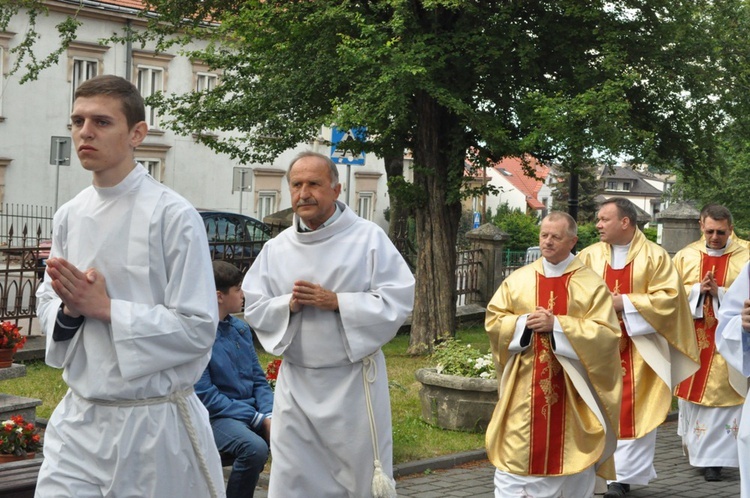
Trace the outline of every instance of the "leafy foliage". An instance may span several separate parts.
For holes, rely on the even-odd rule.
[[[492,217],[492,222],[510,236],[505,248],[511,251],[521,251],[531,246],[537,246],[539,243],[539,219],[535,216],[524,213],[518,208],[510,209],[507,203],[498,207],[496,214]]]
[[[586,223],[578,224],[578,241],[576,245],[576,252],[581,250],[599,241],[600,238],[596,226],[596,222],[590,222]]]

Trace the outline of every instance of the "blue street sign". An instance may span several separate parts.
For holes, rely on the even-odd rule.
[[[335,164],[353,165],[362,166],[365,164],[365,153],[353,144],[357,140],[364,141],[367,131],[363,128],[358,128],[350,130],[343,130],[333,126],[332,132],[330,157]]]
[[[473,217],[473,227],[474,229],[479,228],[480,224],[480,220],[481,220],[479,212],[475,211]]]

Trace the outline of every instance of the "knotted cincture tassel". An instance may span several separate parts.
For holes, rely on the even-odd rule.
[[[379,460],[374,460],[374,472],[372,486],[372,492],[373,498],[396,498],[397,496],[393,480],[386,475]]]
[[[376,364],[373,355],[363,358],[363,376],[365,397],[370,425],[373,449],[374,465],[374,471],[372,485],[372,494],[373,498],[397,498],[397,494],[395,488],[395,481],[384,473],[379,457],[379,447],[370,391],[370,383],[374,382],[377,375]]]

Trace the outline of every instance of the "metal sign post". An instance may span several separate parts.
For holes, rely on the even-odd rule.
[[[242,214],[242,202],[243,192],[251,188],[251,168],[235,167],[233,173],[233,181],[232,192],[239,191],[239,214]]]
[[[71,144],[71,138],[69,137],[51,136],[50,155],[50,164],[56,166],[55,204],[54,205],[56,211],[58,207],[59,188],[60,166],[70,166]]]

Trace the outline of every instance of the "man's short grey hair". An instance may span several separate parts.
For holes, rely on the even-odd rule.
[[[572,216],[567,213],[560,211],[551,211],[544,219],[551,221],[556,221],[563,220],[567,222],[566,234],[570,237],[574,237],[577,236],[577,224],[575,220]]]
[[[618,219],[628,218],[632,226],[637,226],[637,212],[634,204],[628,199],[621,197],[613,197],[601,203],[600,208],[607,204],[613,204],[616,206],[618,213]]]
[[[290,180],[290,174],[293,166],[298,160],[309,157],[314,157],[319,159],[326,163],[329,168],[329,174],[331,181],[331,187],[334,189],[339,182],[339,176],[338,169],[336,165],[329,156],[308,150],[298,153],[292,160],[288,168],[287,177],[288,183]]]

